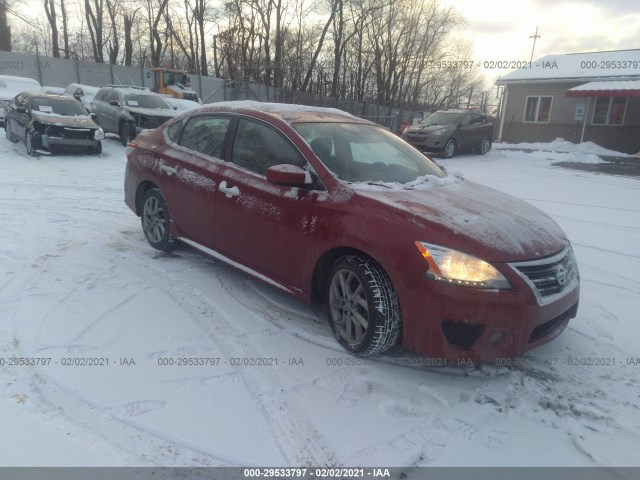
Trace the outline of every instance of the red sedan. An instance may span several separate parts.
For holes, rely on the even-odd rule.
[[[125,184],[125,202],[141,218],[144,234],[152,247],[170,252],[180,241],[239,268],[302,299],[324,305],[329,324],[338,342],[356,356],[379,354],[396,344],[431,357],[457,361],[490,361],[500,357],[514,357],[557,336],[578,311],[579,276],[571,245],[560,227],[540,210],[511,196],[448,174],[410,145],[382,127],[338,110],[253,102],[226,102],[191,111],[152,131],[144,132],[128,145]]]

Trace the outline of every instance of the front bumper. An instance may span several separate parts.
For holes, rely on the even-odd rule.
[[[84,148],[95,147],[99,141],[87,139],[70,139],[45,135],[40,136],[41,147],[49,150],[54,149],[77,148]]]
[[[443,151],[446,143],[447,135],[437,135],[437,136],[426,134],[413,134],[407,131],[402,138],[416,148],[422,151],[437,152]]]
[[[406,278],[402,272],[390,272],[394,284],[399,283],[398,290],[403,318],[403,346],[417,353],[459,364],[466,362],[494,362],[499,359],[519,357],[527,351],[551,340],[558,336],[577,313],[580,288],[577,278],[560,294],[553,296],[552,300],[541,304],[529,284],[508,267],[501,269],[513,287],[512,290],[489,291],[451,285],[422,277],[416,278]]]

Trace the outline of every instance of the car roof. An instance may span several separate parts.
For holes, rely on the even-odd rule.
[[[453,108],[449,109],[440,109],[433,113],[455,113],[459,114],[468,113],[477,113],[482,115],[486,115],[485,113],[480,110],[472,109],[468,109]]]
[[[256,101],[244,100],[246,101],[236,101],[218,102],[206,105],[200,112],[204,111],[215,112],[233,112],[249,114],[254,114],[258,113],[276,117],[288,123],[336,122],[349,123],[359,123],[375,125],[377,124],[355,116],[339,109],[292,104],[260,102]]]
[[[36,85],[40,86],[39,82],[31,78],[25,77],[14,76],[6,75],[0,75],[0,80],[12,82],[22,83],[26,83],[32,85]]]

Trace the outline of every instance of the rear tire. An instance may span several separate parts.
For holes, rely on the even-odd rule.
[[[161,251],[170,252],[174,250],[176,246],[176,240],[171,237],[170,226],[170,217],[166,202],[160,190],[155,187],[146,191],[142,199],[142,209],[141,220],[143,231],[147,240],[152,247]]]
[[[5,127],[5,133],[7,140],[11,142],[12,143],[17,143],[18,139],[15,135],[11,130],[10,128],[10,124],[9,120],[5,119],[5,124],[4,129]]]
[[[484,155],[490,151],[492,145],[491,143],[491,139],[488,137],[484,137],[479,147],[478,148],[478,152],[480,155]]]
[[[390,279],[384,270],[369,258],[352,255],[337,258],[330,270],[325,287],[324,301],[330,327],[337,341],[353,355],[363,357],[381,353],[395,345],[400,337],[401,327],[401,318],[398,298]]]

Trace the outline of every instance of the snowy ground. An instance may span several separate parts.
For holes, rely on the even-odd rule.
[[[577,253],[582,279],[582,295],[578,316],[558,339],[530,353],[524,361],[507,368],[426,368],[421,359],[394,352],[373,362],[355,361],[339,348],[325,325],[311,309],[236,271],[184,247],[172,255],[159,254],[147,245],[136,217],[123,205],[124,154],[116,139],[106,139],[102,156],[26,156],[24,144],[11,145],[0,132],[0,387],[0,466],[215,466],[219,465],[558,466],[640,466],[637,448],[640,443],[640,323],[640,182],[636,179],[574,171],[550,166],[577,153],[518,152],[495,149],[486,156],[463,156],[440,162],[472,179],[521,197],[550,214],[567,232]],[[277,366],[234,366],[242,358],[276,359]],[[162,365],[191,357],[209,365]],[[84,359],[97,359],[99,366],[63,365]],[[31,359],[40,365],[10,365],[13,358]]]

